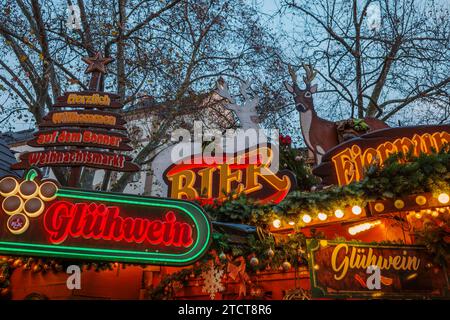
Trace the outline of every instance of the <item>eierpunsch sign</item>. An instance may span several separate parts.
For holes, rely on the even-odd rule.
[[[352,182],[361,180],[364,176],[364,171],[368,166],[376,161],[381,164],[391,155],[400,152],[404,154],[411,152],[415,155],[422,153],[429,154],[434,150],[439,151],[446,145],[450,143],[450,125],[445,125],[422,126],[391,128],[374,131],[353,139],[349,140],[338,145],[327,152],[322,159],[322,163],[313,170],[314,174],[321,177],[326,185],[331,184],[346,185]]]

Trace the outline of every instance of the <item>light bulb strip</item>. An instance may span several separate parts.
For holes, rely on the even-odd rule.
[[[361,232],[366,231],[375,227],[376,226],[381,224],[381,220],[377,220],[372,222],[367,222],[356,225],[348,228],[348,230],[349,234],[354,235],[355,235]]]

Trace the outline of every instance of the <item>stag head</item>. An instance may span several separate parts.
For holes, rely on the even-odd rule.
[[[245,81],[241,82],[240,87],[240,92],[244,99],[242,104],[237,104],[231,94],[226,83],[223,78],[219,78],[217,82],[217,93],[222,97],[226,99],[229,103],[224,106],[228,109],[234,111],[239,119],[241,125],[243,129],[254,128],[258,128],[259,119],[256,107],[259,101],[258,97],[254,97],[249,95],[248,91],[251,86],[251,81]]]
[[[302,64],[306,74],[302,77],[306,87],[305,89],[300,89],[297,82],[297,76],[293,68],[289,65],[288,67],[289,73],[293,82],[292,86],[286,82],[284,82],[285,87],[290,93],[294,95],[294,98],[297,110],[300,112],[305,112],[309,110],[314,110],[313,100],[312,95],[317,92],[317,84],[311,85],[312,80],[314,79],[317,73],[314,69],[310,64]]]

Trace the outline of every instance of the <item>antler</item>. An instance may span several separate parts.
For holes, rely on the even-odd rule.
[[[288,66],[288,70],[291,77],[295,85],[297,82],[297,77],[296,73],[290,64]]]
[[[302,77],[306,85],[309,86],[317,74],[317,73],[312,66],[313,65],[307,64],[303,64],[303,67],[306,73],[306,75]]]
[[[234,98],[232,98],[231,94],[225,81],[222,77],[220,77],[217,82],[217,93],[222,97],[228,100],[229,102],[234,104],[235,102]]]
[[[242,81],[240,85],[240,91],[245,100],[248,100],[249,96],[248,97],[247,91],[251,86],[251,81],[247,80],[243,81]]]

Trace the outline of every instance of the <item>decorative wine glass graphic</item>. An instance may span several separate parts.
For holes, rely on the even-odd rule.
[[[59,187],[52,181],[46,181],[38,182],[35,178],[39,175],[35,169],[30,169],[25,176],[25,179],[21,180],[11,176],[5,177],[0,181],[0,195],[5,198],[2,201],[2,211],[11,216],[7,219],[7,227],[10,232],[17,235],[25,232],[28,228],[30,224],[30,218],[38,218],[44,211],[46,202],[52,201],[56,196]]]

